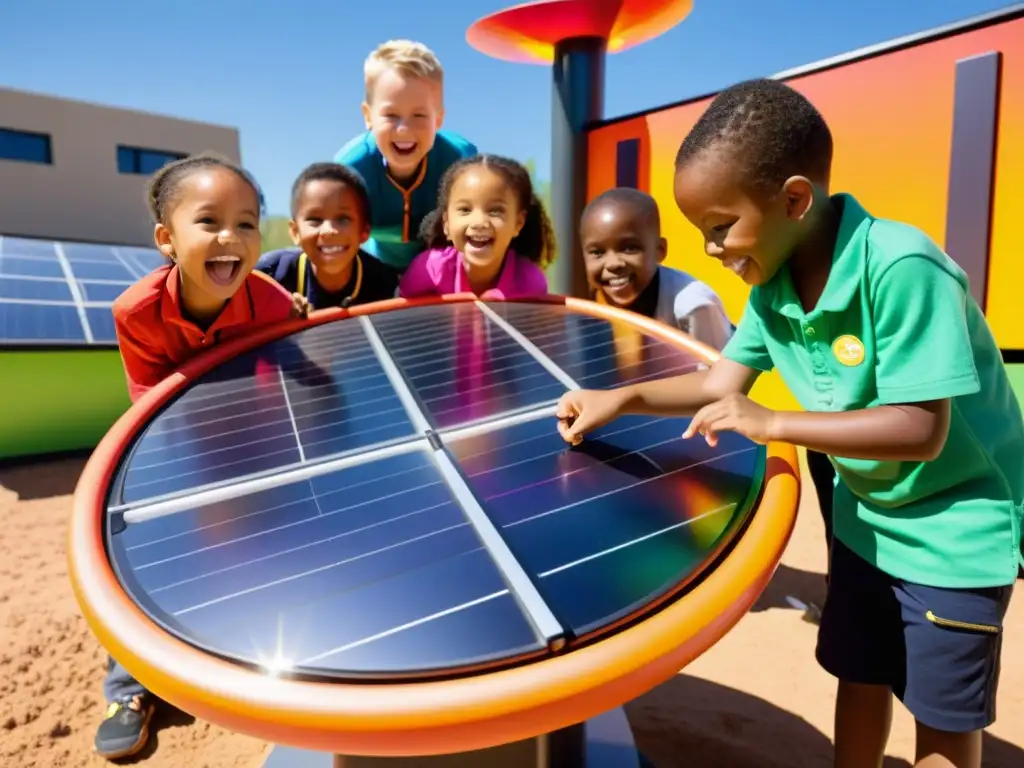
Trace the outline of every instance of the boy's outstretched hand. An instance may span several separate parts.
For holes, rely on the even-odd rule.
[[[565,393],[559,401],[556,408],[556,417],[558,421],[558,430],[564,441],[577,446],[583,439],[584,434],[600,427],[621,415],[624,400],[624,396],[621,390],[576,390]]]
[[[681,437],[688,439],[697,434],[703,435],[709,446],[716,447],[718,440],[717,433],[724,431],[736,432],[759,444],[763,444],[777,439],[779,413],[759,405],[744,395],[736,393],[727,396],[700,409],[693,417],[689,426]]]
[[[312,306],[306,297],[298,293],[292,293],[292,303],[291,318],[304,319],[308,318]]]

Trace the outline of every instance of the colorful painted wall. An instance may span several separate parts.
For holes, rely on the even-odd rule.
[[[981,268],[980,297],[998,341],[1003,350],[1024,350],[1024,136],[1024,19],[1020,17],[786,80],[811,99],[828,121],[835,139],[834,189],[854,193],[875,215],[907,221],[920,227],[957,257],[947,239],[947,219],[956,215],[955,238],[962,220],[989,230],[976,249]],[[651,193],[658,200],[669,245],[668,265],[679,267],[710,284],[722,297],[732,320],[738,320],[749,292],[745,285],[704,254],[702,239],[677,210],[672,195],[673,160],[681,140],[710,102],[708,98],[599,126],[588,137],[588,200],[618,183],[632,185]],[[980,195],[963,191],[979,180],[970,177],[985,160],[970,143],[980,114],[982,135],[986,118],[995,128],[991,202],[980,215],[975,204]],[[962,162],[958,173],[966,173],[964,186],[956,182],[951,200],[949,185],[955,114]],[[985,88],[986,66],[991,99],[988,108],[976,99]]]

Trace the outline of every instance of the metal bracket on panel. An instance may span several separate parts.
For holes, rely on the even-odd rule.
[[[428,429],[425,434],[427,440],[433,451],[439,451],[443,449],[443,443],[439,434],[434,429]]]
[[[111,535],[117,535],[125,531],[127,527],[123,512],[114,512],[108,514],[107,523],[108,530]]]

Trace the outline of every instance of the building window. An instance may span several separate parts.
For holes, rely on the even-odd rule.
[[[117,149],[117,163],[119,173],[149,175],[154,173],[169,163],[184,158],[186,154],[167,151],[119,145]]]
[[[44,164],[52,164],[52,158],[51,137],[47,134],[4,128],[0,128],[0,160],[8,160]]]

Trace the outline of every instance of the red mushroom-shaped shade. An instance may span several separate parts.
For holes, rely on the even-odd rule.
[[[662,34],[682,21],[692,9],[692,0],[535,0],[493,14],[477,21],[467,30],[467,42],[481,52],[496,58],[521,63],[550,64],[554,59],[555,44],[570,38],[592,36],[606,39],[608,52],[615,53],[638,45]]]

